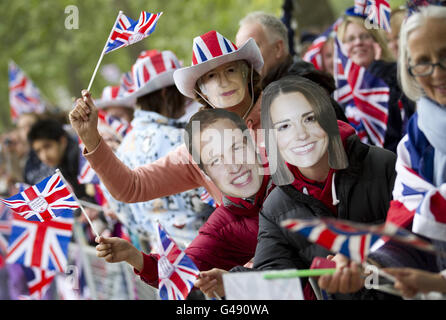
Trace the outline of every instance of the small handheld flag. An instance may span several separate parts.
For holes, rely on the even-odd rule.
[[[34,85],[30,78],[11,60],[9,63],[9,99],[11,111],[11,117],[14,122],[16,121],[20,114],[28,112],[42,113],[45,109],[45,105],[42,99],[39,91]]]
[[[30,221],[39,221],[41,222],[50,220],[63,214],[68,211],[72,211],[79,207],[70,191],[60,175],[58,173],[46,178],[37,184],[30,187],[7,199],[0,199],[3,203],[21,216]]]
[[[93,74],[87,89],[89,92],[94,79],[104,55],[115,50],[135,43],[142,40],[150,35],[155,29],[158,20],[163,13],[152,14],[148,12],[142,11],[139,18],[136,22],[122,13],[124,12],[119,11],[118,15],[108,38],[106,42]]]
[[[371,225],[363,224],[337,219],[323,218],[325,219],[287,219],[280,224],[287,229],[300,233],[312,242],[318,244],[334,253],[340,253],[350,259],[359,263],[363,263],[367,257],[371,248],[377,241],[383,237],[387,237],[395,241],[432,253],[436,253],[435,249],[432,244],[423,240],[414,234],[391,223],[379,225]]]
[[[180,249],[174,241],[167,233],[162,226],[158,222],[159,248],[159,253],[160,257],[158,261],[159,293],[162,300],[185,300],[194,285],[195,280],[199,277],[199,271],[191,259]]]

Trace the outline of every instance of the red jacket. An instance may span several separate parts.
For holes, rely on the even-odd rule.
[[[245,264],[251,260],[255,253],[257,243],[258,225],[259,218],[258,214],[267,195],[272,189],[270,176],[264,176],[263,183],[261,189],[257,194],[254,203],[238,198],[226,197],[230,204],[223,206],[219,206],[211,215],[205,224],[201,227],[197,236],[185,250],[185,252],[200,270],[205,271],[214,268],[218,268],[228,270],[236,266]],[[146,254],[142,252],[144,260],[143,270],[139,271],[134,269],[135,273],[140,276],[143,281],[154,287],[158,287],[158,254]]]

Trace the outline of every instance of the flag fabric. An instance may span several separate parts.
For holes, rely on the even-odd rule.
[[[30,78],[12,61],[10,61],[8,70],[9,76],[9,98],[11,117],[14,123],[20,115],[20,114],[30,112],[41,113],[45,111],[45,104],[41,98],[39,90],[34,85]]]
[[[98,126],[103,126],[108,127],[112,130],[114,134],[118,136],[121,141],[129,131],[130,133],[131,127],[132,129],[131,124],[130,124],[126,121],[113,116],[108,115],[105,111],[101,110],[98,110]]]
[[[199,275],[199,271],[193,262],[177,245],[174,241],[167,233],[162,226],[158,223],[159,256],[158,265],[159,287],[159,294],[162,300],[185,300],[193,287],[195,281]]]
[[[35,267],[29,268],[24,268],[24,271],[29,291],[29,295],[25,298],[32,300],[41,300],[45,294],[48,290],[56,274],[56,271],[49,271]]]
[[[11,210],[6,205],[1,202],[0,203],[0,259],[7,254],[8,241],[10,233],[11,233]]]
[[[157,22],[163,13],[159,13],[153,14],[145,11],[141,11],[139,19],[135,21],[123,14],[119,16],[116,23],[113,27],[111,35],[106,46],[105,54],[115,50],[135,43],[147,37],[155,30]]]
[[[354,3],[354,13],[358,14],[359,15],[366,15],[366,12],[368,4],[368,0],[355,0]]]
[[[215,201],[212,196],[211,196],[207,190],[205,190],[201,193],[200,197],[201,201],[215,208],[217,207],[217,205]]]
[[[303,60],[312,63],[316,69],[321,70],[323,69],[322,60],[322,49],[329,38],[331,33],[336,32],[338,27],[343,19],[339,18],[334,24],[330,26],[327,30],[314,40],[304,55]]]
[[[73,214],[73,210],[68,210],[55,219],[42,222],[27,220],[18,214],[14,213],[13,216],[11,232],[8,243],[8,252],[6,260],[7,263],[19,263],[28,267],[37,267],[45,270],[54,271],[65,272],[67,264],[68,247],[72,234]]]
[[[84,144],[79,140],[79,170],[77,178],[80,185],[81,184],[95,184],[95,185],[100,183],[100,180],[96,173],[91,167],[91,166],[86,158],[84,157],[83,152],[84,148]]]
[[[134,82],[132,76],[132,71],[131,73],[130,71],[123,74],[122,75],[120,81],[120,92],[121,92],[125,95],[127,95],[133,92],[134,92],[135,88],[134,87]]]
[[[37,184],[28,188],[9,198],[0,200],[15,212],[22,216],[26,219],[32,221],[47,221],[59,216],[71,213],[74,209],[78,208],[78,204],[59,174],[55,172],[55,174],[46,178]]]
[[[390,25],[390,19],[391,9],[388,1],[384,0],[367,0],[366,15],[367,13],[367,20],[374,25],[387,31],[389,33],[391,28]]]
[[[436,187],[433,182],[434,149],[418,126],[418,115],[416,112],[409,121],[407,131],[407,133],[400,142],[397,148],[398,156],[395,169],[396,169],[397,175],[393,192],[393,198],[387,219],[394,222],[405,226],[409,225],[413,217],[412,231],[435,240],[446,241],[446,184]]]
[[[412,233],[389,222],[385,224],[377,225],[371,225],[336,219],[328,218],[320,219],[287,219],[281,223],[282,226],[294,232],[298,232],[306,237],[311,242],[318,244],[334,253],[340,253],[353,260],[360,263],[364,262],[374,244],[383,237],[389,239],[423,250],[433,253],[436,252],[433,245]]]
[[[390,93],[390,89],[384,81],[376,77],[370,73],[364,68],[351,61],[343,51],[343,49],[336,36],[334,43],[334,76],[337,90],[334,93],[334,97],[337,102],[344,106],[345,110],[345,114],[349,122],[355,129],[362,142],[378,146],[383,147],[388,118],[388,105]]]

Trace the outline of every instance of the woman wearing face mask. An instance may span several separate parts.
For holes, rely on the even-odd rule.
[[[374,26],[367,28],[370,23],[367,19],[367,15],[356,12],[351,8],[346,11],[345,16],[337,31],[337,37],[342,44],[348,57],[356,64],[364,68],[374,76],[383,80],[389,88],[389,96],[387,121],[383,147],[387,149],[395,152],[398,143],[406,132],[405,129],[408,118],[412,115],[415,109],[414,105],[402,92],[397,80],[397,65],[394,61],[393,55],[388,48],[384,31]],[[345,115],[349,116],[347,110]]]
[[[209,178],[214,182],[224,195],[224,205],[217,208],[206,222],[200,229],[198,235],[186,249],[186,254],[190,257],[200,270],[207,270],[214,267],[228,270],[234,266],[247,263],[254,255],[257,242],[258,220],[258,214],[265,198],[272,188],[270,177],[263,174],[263,169],[255,151],[255,146],[243,120],[235,114],[222,109],[200,111],[193,116],[186,128],[185,142],[189,152],[195,161]],[[128,242],[121,238],[98,238],[97,255],[104,258],[109,262],[116,262],[125,261],[132,265],[144,281],[153,286],[158,286],[158,271],[157,263],[160,255],[154,254],[147,255],[139,251]],[[232,139],[227,139],[228,133]]]
[[[336,120],[329,97],[323,89],[315,83],[299,77],[288,76],[272,83],[265,88],[262,99],[262,126],[265,130],[265,141],[271,175],[276,187],[265,201],[259,217],[259,235],[254,261],[254,269],[262,270],[275,269],[308,269],[314,257],[326,257],[331,253],[318,245],[309,243],[304,237],[280,227],[281,220],[296,218],[332,217],[364,223],[384,223],[391,198],[395,175],[394,169],[395,155],[389,151],[361,143],[350,125]],[[214,291],[221,296],[225,295],[222,280],[223,270],[214,269],[204,273],[206,278],[197,282],[203,292],[212,297]],[[377,298],[381,295],[375,292],[370,296],[364,296],[362,291],[358,296],[348,298]],[[362,284],[358,281],[347,285],[359,288]],[[345,263],[342,257],[336,256],[333,261]],[[230,271],[242,271],[242,267],[236,267]],[[302,285],[306,289],[307,282],[304,278]],[[342,273],[343,268],[339,267],[338,273]]]
[[[294,218],[335,217],[340,219],[366,223],[382,223],[385,219],[391,197],[395,175],[394,169],[395,155],[389,151],[361,143],[351,126],[336,119],[329,107],[329,99],[320,87],[308,80],[288,77],[271,84],[265,89],[262,101],[262,126],[266,130],[265,137],[266,148],[273,181],[277,186],[265,202],[259,218],[259,232],[258,243],[254,260],[254,268],[263,269],[284,269],[288,268],[307,269],[315,256],[326,257],[330,252],[317,245],[309,243],[304,237],[280,228],[280,222],[285,219]]]
[[[88,92],[83,91],[83,99],[78,99],[76,106],[70,113],[71,124],[85,144],[85,156],[113,197],[121,202],[135,202],[146,201],[165,196],[204,186],[217,203],[222,204],[221,193],[214,183],[205,177],[198,166],[194,163],[185,146],[181,146],[155,162],[142,166],[134,170],[130,170],[117,159],[106,145],[97,131],[97,111]],[[233,43],[215,31],[211,31],[194,39],[192,66],[175,71],[174,76],[176,86],[185,96],[199,100],[208,107],[215,108],[222,108],[233,112],[241,116],[249,128],[254,130],[260,127],[260,103],[259,98],[261,91],[259,73],[263,65],[263,60],[260,52],[254,40],[250,39],[241,48],[237,48]]]

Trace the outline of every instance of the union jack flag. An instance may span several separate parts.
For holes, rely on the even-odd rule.
[[[368,0],[355,0],[354,3],[354,12],[357,14],[361,15],[365,15],[366,13],[367,6],[368,4]]]
[[[16,121],[20,114],[29,112],[42,113],[45,109],[45,105],[41,98],[39,90],[35,87],[33,83],[19,67],[11,60],[9,63],[9,97],[11,117],[14,122]]]
[[[390,32],[390,17],[391,9],[388,1],[384,0],[367,0],[367,9],[366,7],[367,20],[374,25],[387,31]]]
[[[412,231],[418,234],[437,240],[446,241],[446,187],[444,184],[436,188],[433,182],[433,174],[434,150],[425,136],[418,126],[418,115],[416,112],[409,121],[408,126],[407,133],[400,142],[397,148],[397,152],[398,156],[395,168],[397,175],[393,192],[393,200],[387,216],[387,220],[406,227],[413,221],[412,227]]]
[[[131,124],[127,123],[125,120],[112,116],[108,115],[105,111],[101,110],[98,110],[98,124],[99,126],[103,126],[111,128],[116,135],[122,140],[122,138],[132,129]]]
[[[38,267],[42,269],[53,271],[54,270],[64,272],[67,265],[68,246],[72,235],[73,211],[68,210],[55,219],[42,222],[25,220],[20,214],[13,213],[12,227],[8,245],[8,254],[6,260],[7,263],[19,263],[28,267]]]
[[[158,272],[159,280],[159,294],[162,300],[182,300],[186,299],[194,284],[199,275],[199,271],[191,259],[180,249],[174,241],[167,233],[162,226],[158,222],[159,248]]]
[[[281,223],[282,226],[292,231],[298,232],[304,236],[310,241],[319,245],[335,253],[341,253],[350,259],[360,263],[364,262],[372,247],[377,241],[383,237],[387,240],[391,239],[432,253],[436,252],[432,244],[419,238],[414,234],[391,223],[376,225],[369,225],[342,220],[329,218],[321,219],[287,219]]]
[[[96,185],[100,183],[100,180],[96,173],[91,167],[91,166],[83,154],[84,146],[84,145],[79,139],[79,170],[77,178],[80,185],[81,184],[94,184]]]
[[[0,203],[0,258],[2,255],[6,255],[7,251],[8,243],[8,239],[11,232],[11,213],[10,209],[6,205],[1,202]]]
[[[145,11],[141,11],[139,19],[135,21],[123,14],[119,16],[106,46],[105,54],[115,50],[135,43],[149,36],[155,29],[158,20],[163,13],[159,13],[153,14]]]
[[[340,18],[323,33],[315,39],[308,49],[303,58],[303,60],[312,63],[316,69],[321,70],[323,69],[322,58],[322,49],[329,38],[331,33],[336,32],[338,27],[342,21],[342,18]]]
[[[29,268],[24,268],[25,278],[26,276],[29,293],[29,295],[25,298],[33,300],[41,300],[49,288],[56,274],[56,271],[49,271],[35,267]]]
[[[0,199],[4,203],[14,211],[28,220],[41,222],[49,220],[67,213],[71,213],[74,209],[78,208],[78,205],[69,189],[62,179],[58,172],[46,178],[37,184],[28,188],[21,192],[7,199]]]
[[[348,58],[336,36],[334,44],[334,76],[337,90],[334,93],[335,100],[345,107],[345,114],[349,122],[355,129],[358,135],[364,143],[373,144],[382,147],[384,144],[384,140],[387,127],[388,114],[389,88],[384,81],[374,76],[363,67],[356,64]]]

